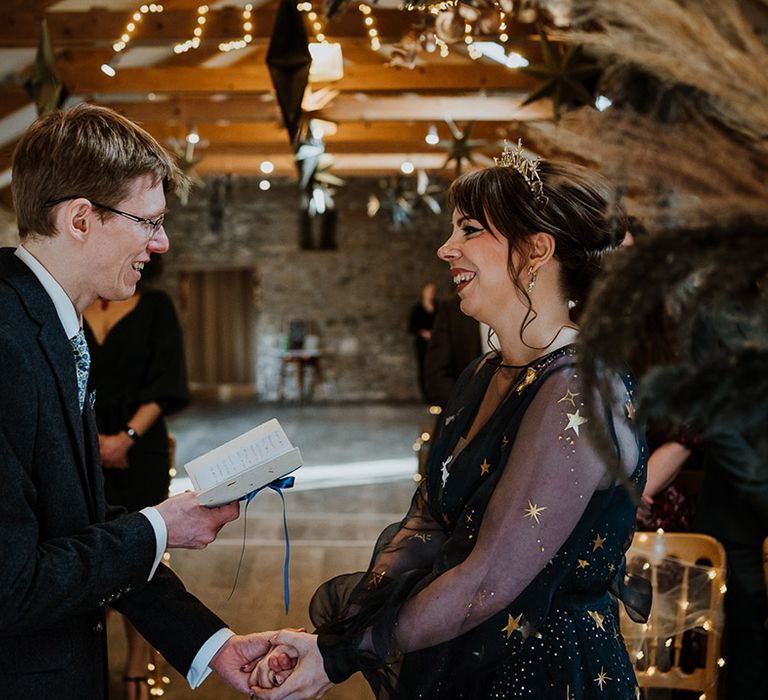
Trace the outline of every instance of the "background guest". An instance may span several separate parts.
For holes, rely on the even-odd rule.
[[[414,337],[414,349],[417,365],[417,370],[419,386],[422,396],[426,400],[426,392],[424,380],[424,366],[427,347],[432,335],[432,330],[437,308],[436,297],[436,284],[430,281],[424,284],[421,294],[421,299],[412,307],[409,315],[408,330]]]

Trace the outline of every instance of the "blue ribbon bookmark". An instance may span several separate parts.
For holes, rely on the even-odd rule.
[[[255,496],[261,491],[266,488],[273,490],[280,496],[282,501],[285,547],[284,570],[283,574],[284,580],[284,595],[285,613],[288,613],[290,601],[289,580],[290,542],[287,524],[286,507],[285,498],[283,493],[283,489],[293,488],[295,481],[295,477],[291,476],[287,476],[275,480],[249,493],[242,498],[246,502],[243,514],[244,520],[244,526],[243,541],[240,558],[235,579],[232,590],[227,599],[228,601],[232,596],[236,587],[244,554],[246,541],[247,515],[247,510],[248,506]]]

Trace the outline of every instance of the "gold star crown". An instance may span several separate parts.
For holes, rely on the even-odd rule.
[[[529,158],[524,155],[521,139],[518,139],[517,145],[512,149],[505,139],[504,144],[504,149],[500,157],[493,158],[497,167],[511,167],[522,176],[534,197],[535,202],[542,207],[546,205],[548,198],[544,195],[543,186],[538,170],[541,160],[540,158]]]

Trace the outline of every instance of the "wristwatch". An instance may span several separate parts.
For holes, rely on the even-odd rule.
[[[130,439],[134,442],[138,441],[139,436],[136,430],[130,426],[125,426],[124,431]]]

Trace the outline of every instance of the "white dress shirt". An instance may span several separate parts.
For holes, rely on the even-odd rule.
[[[77,335],[82,326],[82,319],[78,314],[71,300],[61,286],[44,266],[29,252],[22,246],[18,246],[14,254],[30,268],[40,282],[52,301],[67,337],[71,339]],[[187,675],[187,680],[192,688],[198,687],[211,671],[208,664],[221,647],[235,633],[226,628],[222,628],[208,639],[196,655]],[[139,512],[149,520],[155,534],[156,548],[155,559],[147,580],[151,580],[157,569],[167,545],[167,528],[161,514],[153,507],[146,507]]]

